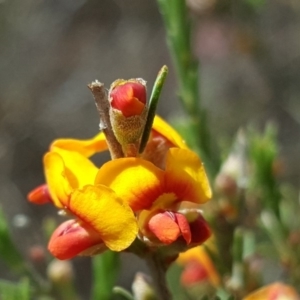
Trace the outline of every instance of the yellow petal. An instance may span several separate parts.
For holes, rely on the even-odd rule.
[[[163,136],[168,140],[176,147],[182,148],[184,149],[188,149],[188,148],[183,138],[166,122],[163,119],[156,115],[154,119],[153,125],[153,129]]]
[[[133,212],[128,205],[121,200],[112,190],[104,186],[86,186],[81,190],[77,190],[72,193],[69,205],[69,210],[75,214],[80,219],[91,226],[97,231],[108,248],[114,251],[120,251],[129,247],[136,237],[138,230],[137,223]]]
[[[72,190],[66,172],[65,165],[61,156],[57,153],[51,152],[47,152],[44,157],[44,165],[46,181],[48,186],[49,192],[53,202],[57,207],[62,208],[67,200]]]
[[[104,134],[101,132],[94,137],[90,139],[85,140],[69,139],[60,139],[56,140],[51,144],[50,149],[51,151],[54,147],[58,148],[81,153],[84,157],[89,157],[95,154],[95,153],[103,151],[108,149]]]
[[[163,193],[164,181],[164,172],[160,169],[156,167],[151,163],[142,159],[136,158],[119,158],[121,159],[116,159],[105,164],[101,167],[96,177],[95,184],[103,184],[114,190],[118,196],[128,203],[131,208],[136,211],[149,208],[156,199]]]
[[[68,206],[68,199],[70,194],[74,189],[83,187],[85,185],[93,183],[98,170],[88,159],[79,153],[65,150],[57,148],[53,148],[53,151],[47,153],[44,158],[45,172],[46,180],[49,190],[51,196],[55,205],[59,207]]]
[[[98,169],[90,160],[81,154],[77,152],[65,150],[53,146],[52,151],[60,155],[64,163],[66,170],[66,174],[70,184],[73,189],[80,188],[86,185],[91,184],[94,182]]]
[[[197,155],[193,152],[189,150],[185,149],[176,148],[172,148],[167,152],[166,167],[166,192],[174,192],[177,196],[179,200],[184,201],[189,201],[197,203],[203,203],[207,201],[211,198],[212,194],[211,190],[206,174],[203,164]]]

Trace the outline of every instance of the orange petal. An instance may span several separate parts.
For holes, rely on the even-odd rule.
[[[186,149],[172,148],[167,152],[166,167],[166,192],[172,192],[176,194],[179,200],[184,201],[188,201],[198,203],[203,203],[207,201],[211,198],[212,194],[208,180],[205,171],[203,164],[197,155],[193,152]]]
[[[108,149],[105,137],[105,135],[101,132],[91,139],[84,140],[70,139],[60,139],[56,140],[51,144],[50,149],[51,150],[54,148],[58,148],[62,149],[81,153],[84,157],[89,157],[95,154],[95,153],[103,151]]]
[[[46,184],[44,184],[37,187],[28,194],[27,197],[30,202],[37,204],[44,204],[50,202],[52,202],[52,200],[50,196],[48,188]]]
[[[183,138],[166,122],[160,117],[156,115],[154,119],[153,126],[153,130],[157,131],[159,134],[163,136],[172,143],[174,147],[180,147],[178,148],[188,149],[188,147],[185,142]]]
[[[164,176],[164,172],[149,162],[138,158],[119,158],[121,159],[116,159],[105,164],[101,167],[96,177],[95,184],[102,184],[107,186],[114,190],[119,197],[128,203],[131,208],[136,211],[149,208],[152,204],[163,192]]]
[[[173,214],[174,213],[164,212],[162,213],[158,213],[151,217],[148,223],[148,227],[151,232],[164,244],[168,245],[177,240],[181,233],[178,225]]]
[[[104,186],[86,186],[81,190],[76,190],[72,193],[70,201],[68,205],[69,210],[79,218],[79,219],[88,224],[95,230],[96,230],[107,247],[114,251],[120,251],[130,246],[136,237],[138,231],[136,219],[130,207],[125,203],[110,189]]]
[[[186,218],[183,214],[178,213],[174,213],[176,217],[176,221],[180,229],[181,234],[188,245],[191,241],[191,232],[189,224]]]
[[[97,232],[87,224],[79,222],[75,220],[70,220],[63,223],[56,229],[52,235],[48,245],[48,248],[52,255],[59,259],[63,260],[72,258],[87,249],[98,244],[103,244],[102,240]]]

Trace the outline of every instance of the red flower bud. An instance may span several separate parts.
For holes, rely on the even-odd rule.
[[[37,187],[28,194],[27,197],[30,202],[37,204],[45,204],[49,202],[52,202],[51,196],[50,196],[48,188],[46,184],[44,184]]]
[[[136,115],[140,115],[143,111],[145,107],[146,101],[146,89],[145,84],[142,80],[126,81],[117,81],[110,92],[110,96],[111,106],[115,109],[120,110],[125,117],[130,117]]]
[[[79,222],[75,220],[70,220],[63,223],[56,229],[52,235],[48,245],[48,249],[52,254],[52,255],[61,260],[70,259],[77,255],[78,255],[85,251],[94,246],[99,245],[99,247],[104,246],[103,242],[99,234],[87,224]]]

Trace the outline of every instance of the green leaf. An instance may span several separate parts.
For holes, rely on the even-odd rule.
[[[168,69],[167,66],[163,66],[159,72],[156,78],[152,91],[149,102],[149,108],[146,122],[144,131],[141,140],[139,151],[141,154],[144,150],[150,135],[154,118],[155,117],[157,105],[166,77],[168,73]]]
[[[92,300],[111,300],[113,296],[113,288],[115,284],[119,269],[120,263],[119,258],[119,254],[111,251],[107,251],[102,254],[96,256],[92,258],[93,270],[93,276],[94,280],[93,285]]]

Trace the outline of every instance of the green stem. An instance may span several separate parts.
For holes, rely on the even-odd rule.
[[[161,256],[157,253],[152,253],[152,254],[145,257],[151,275],[153,280],[154,287],[156,291],[158,299],[161,300],[170,300],[173,298],[172,297],[167,285],[166,275],[167,267],[165,263],[161,258]]]
[[[218,165],[217,160],[213,158],[210,143],[210,134],[207,127],[206,112],[201,106],[199,86],[199,65],[192,52],[191,41],[191,35],[190,22],[185,2],[184,0],[157,0],[163,17],[167,33],[167,38],[168,44],[174,65],[178,81],[179,89],[179,95],[185,110],[189,116],[191,121],[191,130],[193,131],[193,135],[197,142],[201,156],[207,165],[211,175],[215,175],[218,170]]]

